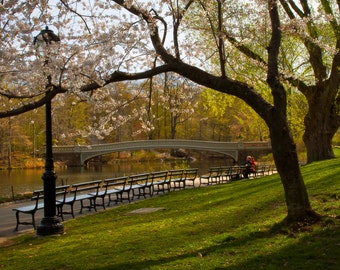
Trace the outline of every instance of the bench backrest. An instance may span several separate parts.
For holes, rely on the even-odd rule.
[[[169,181],[174,180],[177,179],[175,180],[181,179],[183,178],[183,174],[184,170],[182,169],[178,169],[176,170],[170,170],[168,173],[168,178],[171,180]]]
[[[92,181],[84,182],[80,183],[72,184],[71,190],[72,194],[73,192],[75,197],[77,193],[87,192],[85,193],[98,193],[102,182],[102,180],[96,180]]]
[[[106,192],[109,189],[124,189],[127,182],[128,176],[121,176],[123,177],[118,177],[106,179],[105,178],[103,188],[105,188]]]
[[[58,200],[58,201],[63,203],[63,201],[64,203],[67,195],[70,191],[70,185],[64,185],[62,186],[57,186],[56,189],[56,200]]]
[[[221,172],[222,176],[231,176],[233,173],[233,166],[224,166],[222,167],[221,168]]]
[[[220,175],[221,171],[220,167],[210,167],[207,175],[204,176],[211,178],[209,177],[218,177]]]
[[[150,175],[150,179],[151,178],[153,182],[160,181],[166,181],[168,173],[168,171],[160,171],[156,172],[152,172]]]
[[[192,180],[196,179],[198,172],[198,168],[188,168],[190,169],[186,169],[184,172],[184,178],[187,180]]]
[[[70,185],[62,185],[64,186],[59,186],[55,187],[56,200],[63,202],[65,201],[66,195],[69,191],[69,189]],[[41,190],[37,190],[33,191],[33,195],[31,199],[35,201],[35,207],[37,207],[40,201],[44,199],[44,191],[42,188]]]
[[[140,174],[132,175],[130,176],[128,181],[131,185],[138,184],[145,184],[145,186],[148,182],[150,173],[149,175],[149,173],[143,173],[145,174]]]
[[[39,208],[38,207],[39,201],[41,201],[42,200],[44,196],[43,197],[44,191],[42,190],[35,190],[34,189],[33,194],[31,198],[32,201],[35,201],[35,209]]]

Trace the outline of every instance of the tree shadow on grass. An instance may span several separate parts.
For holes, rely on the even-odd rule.
[[[339,226],[330,226],[316,232],[312,232],[300,238],[296,243],[286,245],[278,251],[263,255],[257,255],[246,261],[230,266],[215,267],[214,270],[220,270],[224,269],[235,270],[245,269],[249,270],[256,269],[297,269],[301,270],[332,269],[339,269],[340,261],[340,257],[336,254],[340,254],[340,230]],[[261,233],[249,235],[249,239],[232,240],[217,248],[226,248],[229,244],[238,246],[239,245],[245,245],[249,241],[253,241],[257,238],[267,237],[271,237],[272,233]],[[286,236],[287,238],[296,237],[295,235],[288,232]]]
[[[313,231],[301,237],[296,241],[288,241],[288,239],[296,236],[289,233],[286,229],[275,226],[267,231],[251,232],[241,237],[237,238],[231,235],[209,247],[176,256],[172,256],[153,260],[145,260],[136,262],[133,258],[130,263],[128,257],[126,263],[116,264],[113,262],[105,267],[96,269],[145,269],[156,268],[162,266],[171,270],[171,266],[177,269],[182,269],[183,265],[186,265],[186,260],[190,260],[191,269],[195,269],[200,265],[204,265],[204,260],[214,256],[225,257],[225,265],[217,265],[211,268],[205,268],[218,270],[227,269],[233,270],[272,269],[297,269],[302,270],[306,269],[310,270],[319,269],[339,269],[340,261],[340,230],[339,225],[331,225],[318,230]],[[281,249],[277,251],[266,253],[259,251],[259,255],[249,256],[250,260],[243,260],[239,262],[234,262],[229,266],[227,262],[231,257],[235,257],[240,250],[245,249],[251,245],[256,245],[256,241],[265,239],[269,239],[282,234],[287,237],[287,245],[283,245]],[[211,260],[208,265],[212,266]],[[289,244],[288,242],[294,242]]]

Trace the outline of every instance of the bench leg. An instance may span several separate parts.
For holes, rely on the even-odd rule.
[[[15,231],[18,231],[18,227],[20,222],[19,221],[19,213],[20,212],[16,211],[16,219],[17,223],[16,226]]]
[[[111,201],[115,201],[116,205],[118,202],[118,194],[116,194],[116,200],[112,199],[111,198],[111,194],[109,194],[108,197],[108,202],[107,206],[110,206]]]
[[[90,201],[89,211],[91,211],[91,208],[94,208],[95,212],[97,212],[96,205],[96,198],[91,198]]]
[[[89,198],[81,200],[80,201],[81,205],[80,214],[82,213],[83,208],[88,208],[90,212],[92,207],[93,208],[95,208],[93,209],[97,212],[95,200],[95,198]],[[84,205],[83,201],[85,200],[89,200],[89,204],[88,206],[84,206]]]
[[[101,197],[102,203],[101,205],[105,211],[106,208],[105,207],[105,199],[104,201],[105,197],[103,197],[105,196]]]
[[[32,224],[34,228],[34,230],[36,230],[35,219],[35,213],[32,213]]]
[[[81,205],[81,208],[79,213],[82,214],[83,204],[83,200],[80,201]]]
[[[59,216],[62,220],[63,221],[64,221],[63,214],[63,206],[62,205],[58,205],[57,208],[57,216]]]
[[[31,223],[27,222],[20,222],[20,218],[19,217],[20,211],[16,211],[16,222],[17,220],[15,231],[18,231],[19,224],[28,225],[33,225],[33,227],[36,231],[35,218],[35,212],[28,212],[26,213],[27,212],[23,212],[27,214],[31,214],[32,223],[31,221]]]

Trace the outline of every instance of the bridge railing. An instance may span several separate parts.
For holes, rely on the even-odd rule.
[[[189,140],[145,140],[143,141],[131,141],[114,143],[91,145],[82,145],[54,146],[53,148],[54,152],[61,153],[73,153],[88,152],[103,151],[114,148],[123,149],[136,149],[134,150],[143,149],[146,147],[154,146],[160,148],[164,147],[167,148],[190,148],[199,146],[202,150],[217,149],[221,149],[225,150],[232,149],[236,150],[239,149],[253,149],[262,148],[270,149],[271,147],[270,142],[221,142],[211,141]]]
[[[259,141],[261,142],[243,142],[243,148],[266,148],[270,149],[271,147],[271,143],[269,142],[263,142]]]

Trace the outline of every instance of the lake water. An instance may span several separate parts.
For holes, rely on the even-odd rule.
[[[199,174],[207,173],[209,167],[227,165],[223,160],[217,159],[219,160],[199,161],[190,162],[186,160],[166,161],[156,161],[136,162],[122,161],[115,164],[108,165],[94,166],[87,168],[80,167],[60,168],[55,168],[57,179],[56,185],[70,184],[102,179],[147,172],[186,168],[199,168]],[[14,169],[12,170],[4,170],[0,171],[0,198],[9,198],[13,195],[21,194],[31,192],[36,189],[43,189],[43,181],[41,178],[44,171],[43,169],[32,169],[18,170]]]

